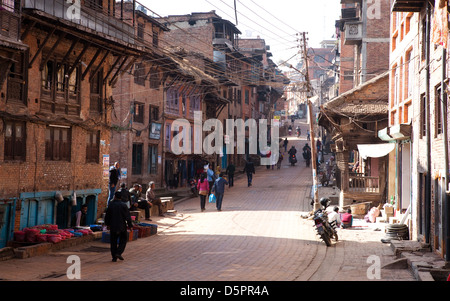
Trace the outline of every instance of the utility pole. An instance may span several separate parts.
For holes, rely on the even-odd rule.
[[[306,84],[308,112],[309,116],[309,121],[311,144],[311,152],[312,156],[311,160],[312,166],[313,186],[314,198],[314,211],[320,208],[318,196],[318,188],[317,165],[317,158],[315,137],[314,130],[314,122],[312,108],[312,104],[309,98],[309,95],[311,91],[311,87],[309,79],[309,71],[307,47],[307,43],[306,32],[303,32],[301,41],[303,45],[303,58],[305,65],[305,74],[304,72]]]

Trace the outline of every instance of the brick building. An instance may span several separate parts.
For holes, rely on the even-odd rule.
[[[88,223],[93,223],[105,208],[107,193],[107,177],[103,164],[110,152],[111,132],[111,106],[114,102],[112,86],[125,62],[140,55],[142,49],[135,44],[134,28],[121,21],[114,12],[115,1],[81,1],[80,6],[69,4],[62,0],[56,0],[44,6],[41,0],[25,1],[2,1],[2,5],[14,2],[16,13],[21,11],[20,36],[11,43],[2,38],[2,43],[15,50],[13,59],[6,67],[2,61],[2,80],[0,106],[1,121],[0,126],[0,191],[2,228],[0,248],[11,238],[12,231],[39,224],[52,223],[64,227],[70,226],[74,214],[85,202],[88,206]],[[1,11],[3,19],[6,11]]]
[[[163,146],[161,133],[164,101],[164,82],[167,77],[167,70],[176,65],[160,48],[160,41],[168,29],[150,16],[150,11],[145,7],[139,4],[138,9],[133,10],[133,2],[124,3],[124,18],[131,27],[134,13],[135,17],[135,36],[145,47],[145,54],[138,59],[132,61],[128,72],[122,74],[113,87],[115,102],[111,117],[112,123],[112,132],[110,166],[115,162],[119,162],[121,171],[121,182],[126,184],[129,188],[135,183],[142,184],[145,190],[149,181],[154,181],[157,187],[161,186],[163,181],[163,165],[161,161]],[[121,7],[116,6],[116,14],[121,13]]]
[[[323,126],[331,136],[333,147],[336,153],[338,186],[341,190],[340,205],[347,205],[354,201],[372,201],[375,206],[386,201],[387,189],[385,183],[388,166],[387,154],[383,149],[383,141],[377,137],[377,132],[387,124],[389,76],[387,72],[389,68],[389,53],[390,37],[388,24],[390,19],[390,0],[370,1],[342,0],[341,19],[336,21],[336,33],[339,40],[338,57],[339,94],[321,107],[319,117],[319,125]],[[379,153],[367,157],[362,150],[367,143],[379,149]],[[350,173],[348,169],[349,164],[354,167]]]
[[[448,261],[450,257],[450,217],[448,202],[448,118],[448,98],[447,87],[449,58],[447,50],[448,32],[448,1],[408,1],[394,0],[392,4],[391,27],[391,60],[390,109],[389,127],[383,132],[387,137],[395,140],[397,150],[392,159],[397,164],[397,173],[390,173],[390,182],[396,183],[391,192],[395,202],[395,208],[399,216],[406,215],[412,238],[429,244],[434,251]],[[409,159],[412,164],[407,164]]]
[[[352,0],[347,1],[342,1],[341,19],[336,22],[338,36],[341,42],[340,49],[340,89],[339,93],[343,93],[385,72],[389,66],[388,62],[389,52],[390,35],[388,25],[390,18],[390,0],[370,1],[364,0],[360,1]]]
[[[333,143],[331,148],[336,158],[336,180],[340,193],[339,204],[341,208],[352,204],[367,201],[376,206],[385,202],[386,194],[387,163],[388,159],[386,149],[390,150],[382,140],[377,137],[378,130],[387,126],[388,96],[385,92],[389,87],[389,73],[385,73],[364,83],[353,89],[339,95],[322,106],[319,115],[319,125],[327,130]],[[376,150],[369,157],[364,154],[363,146]]]
[[[189,54],[185,57],[206,73],[216,79],[219,83],[215,90],[206,91],[202,94],[204,105],[204,119],[217,118],[224,126],[226,119],[241,119],[258,118],[262,116],[269,116],[267,111],[271,108],[265,106],[264,102],[270,103],[269,100],[274,91],[267,83],[276,79],[275,68],[267,56],[264,40],[258,39],[251,41],[237,39],[240,32],[234,24],[218,16],[214,11],[203,13],[193,13],[188,15],[174,16],[166,16],[159,21],[171,29],[165,36],[164,44],[167,49],[179,47],[183,48]],[[245,142],[246,155],[238,154],[235,146],[233,155],[227,153],[227,148],[225,144],[219,154],[213,155],[205,155],[203,159],[211,163],[213,167],[219,166],[224,170],[231,160],[237,166],[242,165],[249,152],[248,148],[250,135],[246,127]],[[209,135],[205,131],[204,135]]]

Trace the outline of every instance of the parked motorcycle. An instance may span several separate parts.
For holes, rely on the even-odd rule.
[[[195,179],[191,179],[189,183],[190,184],[190,188],[191,192],[194,196],[198,197],[199,195],[197,188],[197,181]]]
[[[337,226],[334,221],[329,223],[328,219],[328,215],[325,209],[329,206],[330,200],[327,198],[321,198],[320,201],[322,208],[320,208],[314,212],[313,221],[314,219],[314,226],[316,227],[317,233],[325,243],[327,246],[331,246],[331,241],[332,237],[335,241],[338,241],[338,235],[336,229]]]

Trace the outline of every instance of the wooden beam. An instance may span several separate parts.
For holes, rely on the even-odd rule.
[[[110,53],[112,51],[108,50],[107,51],[103,57],[100,62],[97,66],[95,70],[93,72],[91,77],[90,75],[90,81],[92,80],[100,69],[107,57]]]
[[[116,77],[112,79],[111,80],[110,84],[112,87],[120,76],[121,76],[131,68],[136,61],[137,59],[137,57],[133,57],[129,63],[126,66],[120,73],[119,76],[113,75]]]
[[[116,78],[119,73],[122,69],[129,57],[127,56],[126,56],[115,73],[111,79],[109,83],[110,87],[111,86],[113,82]]]
[[[69,50],[66,53],[62,61],[62,63],[66,62],[76,45],[79,41],[80,39],[78,38],[76,39],[72,42],[71,48],[70,46]],[[57,67],[56,73],[58,73],[60,68],[64,65],[62,64],[60,64],[59,67]]]
[[[64,31],[60,36],[44,59],[42,61],[40,65],[40,66],[39,70],[42,71],[45,65],[48,61],[53,53],[56,49],[60,43],[66,35],[66,34]]]
[[[106,82],[107,79],[112,72],[113,70],[116,66],[120,60],[123,56],[121,55],[120,54],[113,64],[107,74],[103,80],[103,82]]]
[[[53,27],[52,29],[47,35],[44,41],[41,45],[32,59],[29,63],[28,67],[31,68],[33,63],[41,52],[43,48],[47,43],[50,38],[54,33],[56,29],[56,27]]]
[[[33,21],[31,24],[31,25],[28,26],[22,34],[20,39],[21,39],[22,42],[28,35],[31,30],[35,25],[37,21]]]
[[[70,68],[68,73],[67,76],[70,77],[72,73],[80,61],[82,57],[90,46],[90,42],[86,43],[83,49],[78,56],[73,64]]]
[[[100,54],[102,50],[102,48],[99,48],[90,62],[86,68],[82,75],[82,81],[83,81],[88,73],[92,66],[95,62]]]

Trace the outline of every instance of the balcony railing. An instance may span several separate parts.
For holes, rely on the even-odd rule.
[[[23,6],[25,10],[24,13],[26,13],[26,9],[38,10],[46,13],[54,17],[69,21],[77,25],[85,27],[97,32],[122,41],[128,43],[134,43],[135,37],[134,28],[130,25],[112,16],[108,16],[101,11],[82,6],[78,9],[71,3],[67,3],[66,0],[25,0]]]
[[[349,178],[349,192],[375,193],[379,193],[380,191],[380,181],[379,177],[374,177],[358,175],[350,175]]]

